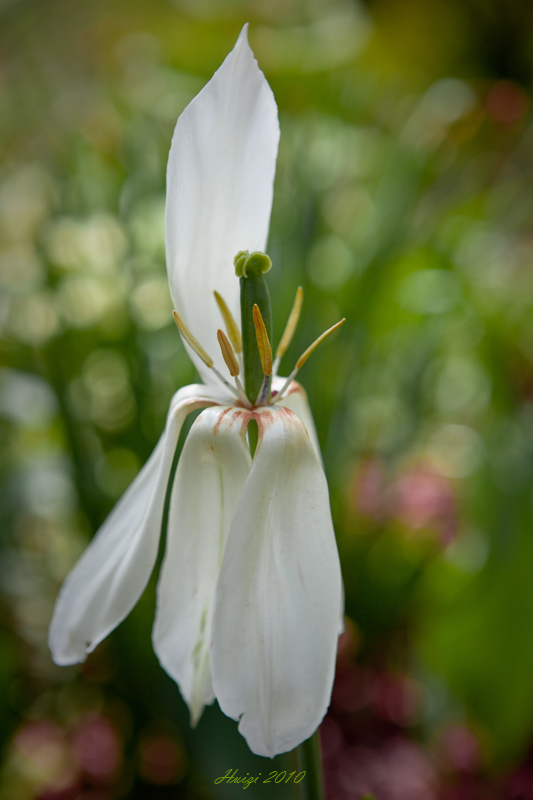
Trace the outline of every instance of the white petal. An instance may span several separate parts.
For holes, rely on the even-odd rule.
[[[305,426],[316,454],[323,467],[323,461],[313,416],[308,402],[306,390],[294,380],[290,385],[285,398],[277,404],[295,412]],[[344,587],[342,586],[342,595],[339,618],[339,635],[345,630],[344,614]],[[285,378],[275,377],[273,384],[273,388],[279,391],[285,383]]]
[[[209,662],[209,653],[213,598],[228,533],[239,497],[250,469],[251,459],[245,436],[247,423],[252,414],[234,408],[204,410],[192,427],[181,454],[172,491],[165,558],[157,590],[157,609],[153,635],[154,648],[163,667],[179,685],[182,695],[190,707],[192,724],[196,724],[205,705],[214,701]]]
[[[295,412],[305,426],[316,454],[321,464],[323,465],[321,450],[311,409],[309,405],[305,389],[294,380],[290,385],[284,399],[280,401],[278,405],[285,407]],[[279,391],[283,386],[286,379],[278,377],[274,381],[273,388]]]
[[[291,410],[297,415],[304,424],[318,459],[323,468],[323,461],[320,446],[312,412],[308,402],[306,390],[298,383],[294,380],[290,385],[285,398],[277,404]],[[338,631],[339,635],[345,630],[344,614],[345,609],[344,596],[344,587],[341,586],[342,595],[339,616],[339,627]],[[283,386],[286,379],[278,377],[274,379],[273,387],[279,391]]]
[[[341,591],[340,567],[331,518],[326,480],[303,425],[294,413],[286,409],[265,409],[257,413],[260,435],[259,445],[231,527],[216,591],[211,662],[214,689],[222,710],[228,715],[240,720],[239,729],[253,752],[267,757],[292,749],[315,732],[328,707],[334,673]]]
[[[157,554],[163,508],[168,478],[181,426],[187,414],[196,408],[219,402],[220,392],[202,385],[192,385],[179,390],[172,399],[164,432],[150,458],[105,521],[81,558],[68,576],[58,596],[50,628],[49,643],[53,658],[57,664],[64,665],[81,662],[129,613],[141,595],[149,579]]]
[[[215,361],[215,366],[226,373],[216,338],[216,329],[221,326],[221,318],[212,291],[217,290],[227,302],[236,320],[240,321],[239,282],[234,273],[233,259],[239,250],[265,250],[268,233],[279,132],[276,104],[271,90],[248,45],[245,25],[233,50],[209,82],[178,119],[172,142],[167,169],[166,248],[167,267],[171,292],[175,306],[196,338]],[[213,382],[213,374],[191,353],[193,360],[205,382]]]

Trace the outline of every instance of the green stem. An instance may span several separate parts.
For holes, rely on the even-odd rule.
[[[319,729],[317,729],[313,735],[299,746],[297,750],[300,771],[305,770],[306,776],[300,785],[301,789],[301,800],[325,800],[325,793],[322,766]]]
[[[258,427],[256,419],[252,419],[248,424],[247,431],[250,451],[252,458],[254,457],[258,441]]]

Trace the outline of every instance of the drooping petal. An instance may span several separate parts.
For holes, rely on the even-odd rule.
[[[295,747],[315,731],[328,708],[334,673],[341,591],[340,567],[331,518],[326,480],[304,427],[296,415],[288,409],[266,408],[257,412],[259,443],[230,531],[216,591],[212,635],[211,665],[214,690],[221,707],[227,715],[240,720],[239,729],[253,752],[269,757]]]
[[[182,694],[190,708],[192,725],[196,724],[206,704],[214,701],[209,660],[213,598],[228,533],[239,497],[250,469],[251,459],[245,436],[250,413],[236,408],[217,408],[204,410],[192,427],[181,454],[172,490],[165,557],[157,591],[157,609],[153,635],[154,649],[163,667],[179,685]]]
[[[191,385],[180,390],[172,397],[165,429],[151,457],[118,502],[99,530],[81,558],[67,577],[58,596],[50,628],[49,643],[54,661],[61,666],[81,662],[129,613],[141,595],[148,581],[157,555],[164,501],[169,474],[180,430],[186,415],[196,408],[216,404],[225,399],[216,389],[200,385]]]
[[[215,289],[223,296],[236,320],[240,320],[239,299],[239,282],[234,273],[233,259],[239,250],[264,250],[268,234],[279,133],[277,109],[272,92],[249,47],[245,25],[233,50],[206,86],[193,100],[178,119],[172,142],[167,169],[166,233],[166,259],[171,293],[176,308],[195,337],[215,361],[215,366],[226,374],[215,334],[222,321],[213,294]],[[213,383],[213,375],[193,353],[189,351],[204,381]]]
[[[304,424],[320,464],[323,466],[323,462],[321,450],[311,409],[309,405],[305,389],[294,380],[290,385],[284,399],[279,402],[279,405],[292,410],[300,419]],[[343,632],[345,627],[344,618],[344,587],[341,585],[342,595],[342,599],[339,618],[339,634]],[[277,377],[274,382],[274,389],[279,391],[283,386],[285,382],[284,378]]]
[[[294,380],[290,385],[283,399],[279,403],[280,406],[287,408],[294,412],[304,424],[307,431],[316,454],[321,464],[323,464],[321,452],[315,425],[305,389]],[[282,388],[285,382],[284,378],[277,377],[273,384],[273,388],[278,391]]]
[[[304,424],[320,464],[323,466],[323,460],[315,424],[311,409],[309,405],[305,389],[294,380],[290,385],[285,397],[278,404],[295,412]],[[339,635],[343,632],[345,627],[344,616],[344,588],[341,584],[342,598],[339,616]],[[284,378],[277,377],[274,382],[274,388],[278,390],[286,383]]]

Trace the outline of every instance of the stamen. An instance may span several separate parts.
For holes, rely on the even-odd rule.
[[[195,352],[209,368],[213,368],[213,361],[196,339],[185,324],[183,320],[176,310],[173,311],[173,316],[175,323],[184,339]]]
[[[245,392],[244,388],[238,376],[235,376],[235,380],[238,392],[239,397],[243,403],[247,408],[253,408],[252,403],[248,399]]]
[[[299,370],[295,368],[290,374],[286,380],[281,390],[277,394],[273,400],[271,404],[275,404],[282,399],[285,392],[295,378]]]
[[[296,376],[296,375],[305,362],[323,340],[338,328],[345,322],[345,318],[344,318],[320,335],[305,351],[296,362],[296,366],[287,379],[285,383],[274,399],[273,405],[281,400],[284,393]]]
[[[344,318],[323,333],[308,347],[300,357],[296,363],[296,369],[298,370],[302,367],[305,362],[314,351],[321,343],[324,339],[341,326],[345,322],[345,318]]]
[[[270,343],[264,322],[258,305],[254,303],[253,310],[253,318],[255,329],[259,354],[264,375],[269,377],[272,373],[272,352]]]
[[[303,289],[300,285],[297,290],[295,300],[291,311],[283,334],[277,349],[273,369],[274,374],[277,374],[280,362],[291,342],[295,332],[299,319],[303,298]]]
[[[239,397],[239,393],[237,389],[230,384],[221,374],[216,367],[213,366],[212,369],[215,374],[219,379],[235,396]]]
[[[270,376],[265,374],[261,388],[259,392],[256,400],[255,405],[258,406],[267,404],[269,399],[270,393]]]
[[[236,354],[240,354],[242,351],[242,340],[240,331],[236,322],[230,310],[221,295],[216,291],[214,291],[215,299],[225,323],[227,332]]]
[[[240,372],[240,368],[233,349],[228,339],[222,330],[220,328],[217,332],[217,337],[222,353],[225,362],[232,377],[238,376]]]
[[[214,362],[202,347],[190,331],[177,311],[173,310],[173,316],[175,323],[183,337],[194,351],[210,369],[212,369],[219,379],[232,393],[238,397],[240,397],[239,393],[236,388],[231,385],[220,373],[214,366]]]

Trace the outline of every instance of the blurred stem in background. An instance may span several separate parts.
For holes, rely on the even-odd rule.
[[[325,800],[325,795],[319,730],[317,730],[309,739],[304,742],[297,748],[298,754],[298,763],[300,770],[305,770],[306,774],[305,780],[300,784],[301,788],[300,800]]]

